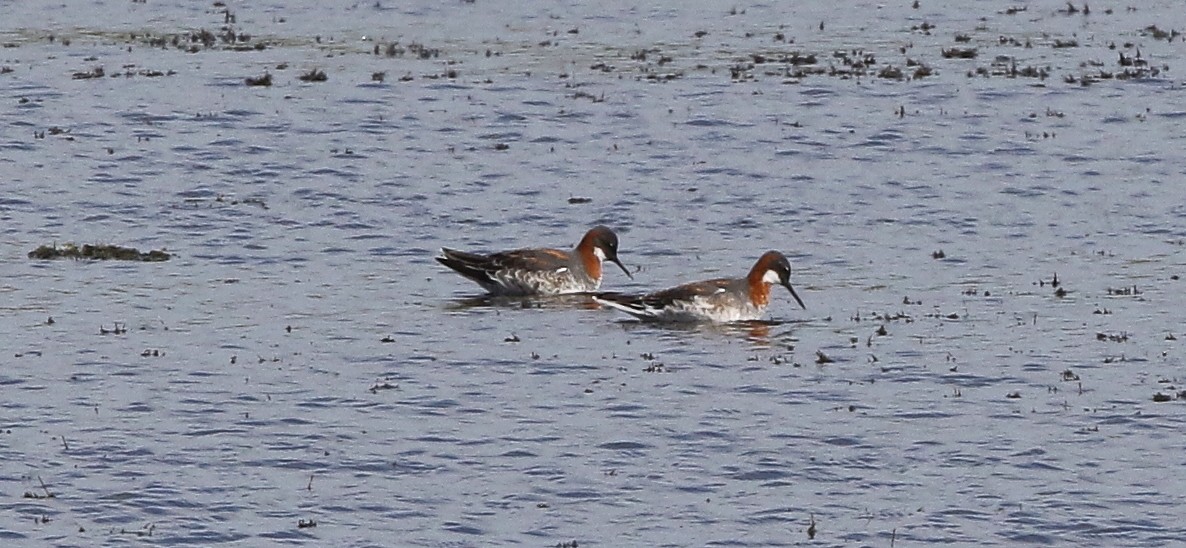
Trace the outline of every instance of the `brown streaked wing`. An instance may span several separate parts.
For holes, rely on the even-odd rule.
[[[491,259],[498,267],[508,269],[519,269],[536,271],[547,270],[554,270],[568,266],[569,256],[567,252],[554,249],[523,249],[498,253],[491,255]]]
[[[716,279],[690,283],[645,295],[641,300],[649,306],[661,306],[673,301],[690,300],[696,297],[703,297],[715,294],[727,288],[733,280],[727,279]]]

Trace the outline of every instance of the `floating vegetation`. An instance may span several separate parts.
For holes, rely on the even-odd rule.
[[[109,330],[104,326],[100,324],[99,333],[101,335],[106,335],[111,334],[118,335],[122,335],[127,333],[127,329],[126,325],[119,322],[113,322],[113,328]]]
[[[72,75],[72,79],[79,80],[100,78],[105,75],[104,69],[100,66],[87,71],[74,72]]]
[[[258,77],[247,77],[245,81],[247,86],[271,86],[273,83],[272,75],[268,72],[263,75]]]
[[[1035,78],[1084,88],[1100,81],[1119,82],[1163,77],[1170,67],[1165,63],[1142,59],[1140,47],[1129,41],[1105,42],[1106,48],[1119,51],[1120,68],[1113,70],[1100,66],[1085,74],[1065,63],[1040,66],[1023,64],[1043,57],[1022,55],[1021,60],[998,54],[1001,48],[1065,48],[1069,57],[1076,48],[1091,54],[1100,43],[1080,40],[1076,35],[1060,36],[1043,33],[1032,40],[1029,34],[986,36],[980,34],[992,26],[983,24],[972,29],[953,32],[954,46],[917,46],[911,43],[884,48],[809,51],[811,45],[781,29],[770,34],[747,31],[743,37],[761,39],[755,50],[731,49],[725,58],[709,58],[683,64],[677,71],[667,67],[682,55],[653,46],[636,46],[610,51],[593,60],[591,70],[604,73],[632,72],[638,81],[669,82],[700,71],[729,76],[734,83],[747,84],[770,76],[790,85],[808,77],[830,77],[844,79],[876,78],[891,83],[902,83],[932,77],[952,65],[945,61],[997,59],[987,66],[973,66],[965,71],[969,77]],[[98,37],[130,48],[138,46],[195,53],[206,51],[249,51],[310,46],[340,54],[351,51],[351,46],[320,36],[302,39],[257,36],[238,26],[236,15],[225,6],[208,13],[215,17],[204,27],[177,33],[147,30],[108,32],[86,30],[75,36]],[[458,56],[465,54],[435,45],[396,40],[368,44],[364,51],[378,57],[412,60],[444,59],[449,66],[465,63]],[[158,77],[172,75],[168,70],[133,70],[103,71],[102,67],[72,73],[75,79],[126,76]],[[1150,25],[1133,28],[1128,32],[1163,43],[1184,39],[1181,30]],[[462,76],[454,67],[427,73],[407,72],[401,77],[390,75],[402,82],[423,79],[456,79]],[[558,33],[585,35],[577,28],[552,32],[553,38],[534,43],[536,48],[564,48]],[[923,21],[901,30],[911,34],[931,35],[939,30],[935,23]],[[328,75],[323,70],[315,69],[298,77],[302,82],[325,82]],[[71,36],[41,34],[32,37],[69,47]],[[1068,5],[1057,13],[1088,15],[1091,11],[1087,5]],[[1010,16],[1027,12],[1027,6],[1007,6],[996,14]],[[488,48],[467,52],[488,58],[504,56],[504,52]],[[771,36],[775,44],[800,44],[793,52],[769,47]],[[373,82],[383,82],[389,74],[379,70],[370,73]],[[266,75],[251,79],[249,85],[269,86]],[[689,29],[697,40],[708,36],[711,31]],[[601,102],[602,96],[578,93],[576,97]],[[821,21],[817,26],[820,32],[832,30]],[[0,67],[0,74],[12,71],[14,67]],[[20,47],[16,42],[1,44],[6,47]],[[97,56],[83,59],[98,64]],[[475,81],[492,81],[479,75]]]
[[[155,529],[155,524],[150,523],[137,530],[119,529],[118,534],[131,535],[137,537],[152,537]]]
[[[406,51],[403,47],[399,46],[398,41],[387,45],[383,50],[384,55],[388,57],[402,57]],[[374,55],[380,55],[380,45],[376,44],[374,48]]]
[[[583,91],[577,91],[573,96],[574,99],[588,99],[595,103],[599,103],[604,101],[604,92],[599,96],[594,95],[590,93]]]
[[[874,314],[873,319],[877,321],[885,321],[889,322],[896,321],[903,321],[906,323],[911,323],[914,321],[912,317],[902,312],[898,312],[892,314],[888,313]],[[921,304],[921,301],[917,301],[916,304]]]
[[[386,379],[381,381],[377,381],[367,390],[373,394],[376,394],[380,391],[390,390],[394,390],[399,388],[398,384],[393,384]]]
[[[1160,40],[1164,39],[1171,42],[1182,34],[1179,31],[1171,29],[1170,31],[1166,31],[1154,25],[1150,25],[1144,29],[1142,34],[1147,33],[1155,39]]]
[[[441,50],[438,48],[429,47],[425,45],[413,42],[407,48],[408,52],[420,59],[425,59],[436,58],[440,56]]]
[[[444,72],[440,74],[425,74],[424,78],[433,80],[443,78],[452,79],[456,79],[459,74],[455,69],[449,69]]]
[[[1106,341],[1122,343],[1129,341],[1129,336],[1128,332],[1114,333],[1096,332],[1096,339],[1099,341]]]
[[[978,52],[977,48],[962,48],[954,47],[956,48],[944,49],[941,52],[942,57],[948,59],[973,59],[978,56]]]
[[[902,80],[904,79],[904,74],[901,69],[888,64],[880,70],[879,69],[878,76],[885,79]]]
[[[212,200],[204,198],[187,198],[184,202],[186,206],[198,207],[204,205],[208,207],[219,207],[219,204],[228,204],[234,206],[241,205],[253,205],[265,210],[269,209],[268,205],[262,199],[256,198],[251,198],[235,199],[219,194]]]
[[[168,260],[172,255],[162,250],[153,250],[145,253],[133,248],[110,245],[95,245],[85,244],[80,247],[72,243],[67,243],[60,245],[43,245],[28,253],[28,258],[45,260],[66,258],[75,259],[140,261],[145,262],[156,262]]]
[[[52,493],[39,475],[37,478],[40,484],[44,494],[35,493],[35,492],[26,491],[23,496],[24,498],[33,499],[44,499],[55,498],[56,494]]]
[[[328,78],[326,73],[318,69],[314,68],[308,72],[303,74],[298,77],[299,80],[307,82],[322,82],[327,81]]]
[[[138,71],[134,71],[129,67],[123,74],[124,77],[129,78],[136,75],[146,77],[153,78],[165,76],[173,76],[177,74],[175,70],[169,69],[171,70],[164,71],[149,69],[143,69]]]

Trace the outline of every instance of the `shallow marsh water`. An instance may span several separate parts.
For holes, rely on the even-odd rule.
[[[1184,450],[1182,249],[1186,238],[1183,47],[1186,16],[1173,2],[1097,5],[1069,14],[1066,2],[911,2],[795,5],[698,2],[651,8],[623,2],[479,2],[259,5],[147,2],[0,3],[0,102],[0,341],[0,535],[9,545],[288,544],[371,546],[1165,545],[1183,537]],[[634,281],[609,268],[605,289],[639,291],[707,277],[741,274],[767,248],[790,255],[806,312],[776,291],[768,324],[674,329],[634,323],[578,298],[533,302],[476,300],[477,288],[431,260],[439,246],[495,250],[522,245],[570,246],[597,222],[617,228]],[[52,242],[107,243],[173,252],[164,263],[34,261],[25,253]],[[267,73],[274,85],[249,88],[244,79]],[[328,81],[305,83],[297,76],[317,68]],[[221,40],[230,10],[235,40]]]

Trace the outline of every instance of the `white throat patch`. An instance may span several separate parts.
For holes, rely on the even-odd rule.
[[[772,269],[768,269],[763,276],[762,281],[768,284],[781,284],[781,279],[778,272]]]
[[[602,248],[598,247],[594,247],[593,251],[594,255],[601,261],[604,262],[607,257],[605,252]]]

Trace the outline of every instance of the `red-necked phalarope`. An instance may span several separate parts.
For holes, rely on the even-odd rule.
[[[790,262],[781,252],[769,251],[762,255],[745,277],[716,279],[691,283],[643,295],[630,295],[607,293],[596,296],[597,302],[622,311],[642,320],[674,322],[732,322],[756,320],[761,318],[769,302],[771,286],[777,284],[786,287],[801,307],[806,308],[790,283]]]
[[[619,266],[628,277],[633,277],[617,257],[618,239],[613,231],[603,226],[596,226],[587,232],[573,251],[553,249],[521,249],[484,255],[442,248],[442,256],[436,260],[476,283],[493,295],[518,296],[552,295],[595,291],[600,287],[603,261],[609,261]]]

